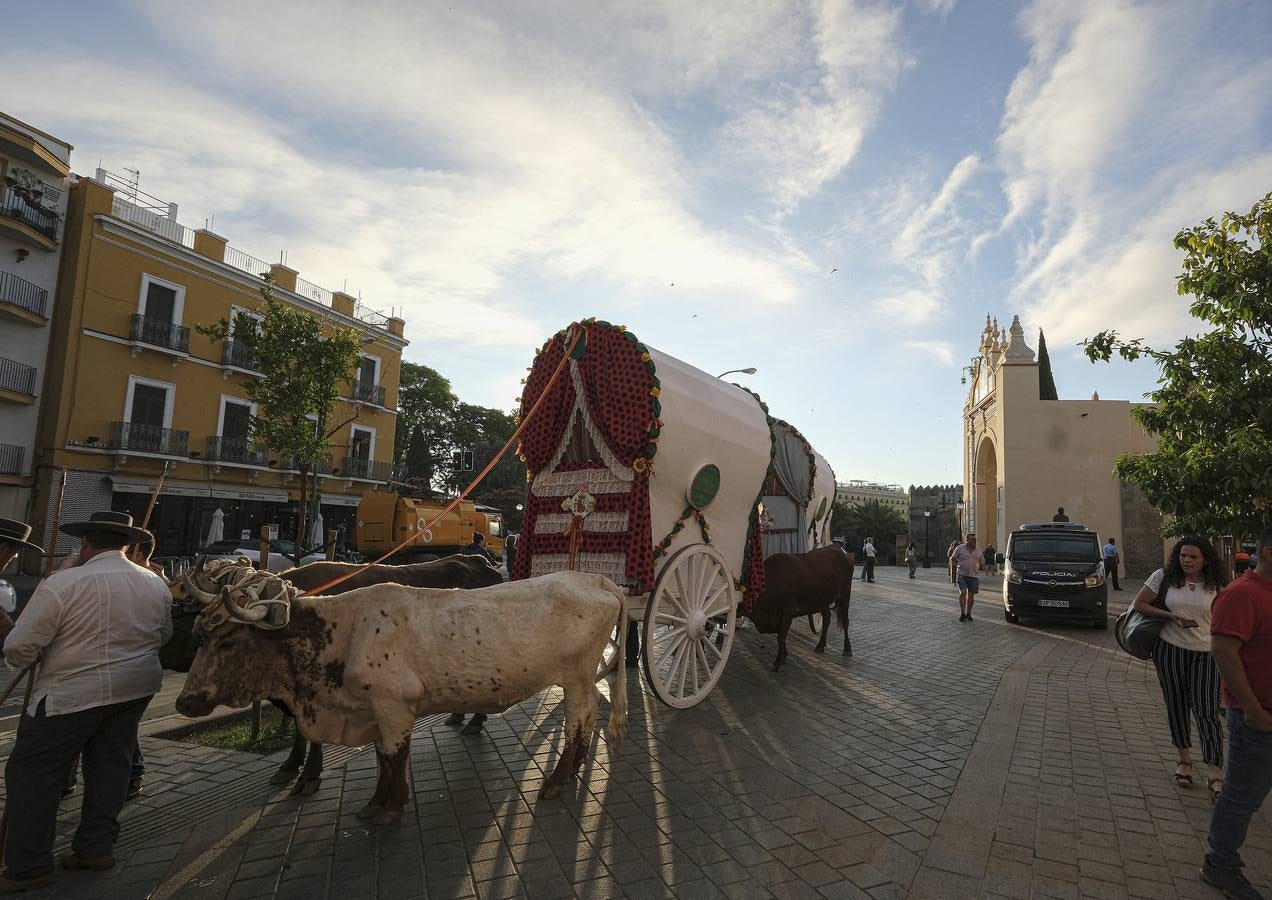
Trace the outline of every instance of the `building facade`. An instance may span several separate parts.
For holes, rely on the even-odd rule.
[[[888,485],[859,480],[835,484],[835,502],[851,508],[862,505],[870,500],[876,500],[886,507],[894,509],[905,518],[909,516],[910,496],[906,489],[897,485]]]
[[[932,485],[928,486],[911,486],[909,490],[910,505],[908,518],[909,532],[903,542],[914,541],[917,547],[919,558],[924,564],[932,562],[939,567],[946,565],[947,550],[951,542],[960,537],[960,524],[958,516],[963,506],[963,485]]]
[[[991,542],[1001,550],[1009,533],[1023,523],[1049,523],[1060,506],[1072,522],[1085,524],[1104,539],[1116,538],[1127,575],[1145,575],[1162,563],[1161,517],[1148,505],[1138,490],[1114,476],[1113,467],[1118,455],[1151,452],[1157,442],[1131,417],[1133,402],[1112,400],[1041,400],[1038,364],[1033,350],[1026,343],[1018,317],[1014,317],[1009,332],[988,317],[971,370],[971,386],[965,403],[963,441],[965,528],[976,532],[982,544]]]
[[[255,412],[243,386],[253,371],[250,355],[232,339],[217,344],[196,328],[253,313],[260,303],[261,274],[273,275],[276,297],[313,315],[317,328],[329,325],[355,329],[363,343],[361,363],[331,419],[344,425],[332,437],[330,461],[320,469],[319,489],[324,526],[344,529],[352,542],[355,509],[363,493],[391,479],[400,358],[406,344],[403,319],[369,313],[349,294],[325,291],[282,264],[268,264],[228,246],[226,239],[207,230],[192,231],[177,222],[175,205],[163,204],[99,169],[93,178],[81,178],[70,188],[63,264],[53,318],[49,368],[38,437],[35,503],[31,519],[43,541],[50,541],[60,493],[62,522],[105,507],[126,511],[143,520],[154,488],[163,480],[149,527],[157,535],[159,556],[198,552],[219,530],[223,539],[256,538],[262,525],[279,525],[282,537],[293,535],[300,481],[289,459],[258,445],[249,435],[249,419]],[[58,554],[74,550],[71,540],[58,538]]]
[[[25,520],[32,496],[34,453],[50,335],[50,323],[61,256],[71,145],[0,112],[0,516]]]

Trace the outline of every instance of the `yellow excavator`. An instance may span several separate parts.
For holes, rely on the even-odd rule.
[[[484,535],[486,549],[498,560],[502,561],[504,538],[502,516],[498,510],[463,500],[432,527],[428,527],[451,501],[447,499],[427,499],[411,497],[388,491],[377,491],[364,495],[358,507],[356,529],[356,544],[358,552],[369,559],[375,559],[409,538],[413,539],[385,561],[391,564],[421,562],[455,554],[472,542],[474,532]]]

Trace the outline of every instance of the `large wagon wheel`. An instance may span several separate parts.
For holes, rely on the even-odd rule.
[[[658,698],[673,708],[689,708],[700,702],[712,689],[722,673],[734,640],[737,606],[733,578],[722,555],[712,545],[696,544],[676,552],[662,569],[646,608],[643,649],[646,679]]]

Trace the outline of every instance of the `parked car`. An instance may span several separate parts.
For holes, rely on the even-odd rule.
[[[327,557],[322,553],[311,553],[301,558],[299,563],[293,563],[291,555],[294,551],[294,542],[286,540],[274,540],[269,542],[270,550],[268,561],[268,570],[273,573],[278,573],[297,565],[304,565],[312,562],[323,561]],[[259,542],[247,541],[221,541],[210,545],[202,551],[209,557],[227,557],[232,558],[245,557],[258,567],[260,563]]]
[[[1084,621],[1100,629],[1108,628],[1108,598],[1103,557],[1098,536],[1084,525],[1068,523],[1048,523],[1037,525],[1023,524],[1009,536],[1005,553],[997,555],[997,561],[1003,568],[1003,607],[1006,621],[1015,625],[1022,618],[1035,618],[1056,621]]]

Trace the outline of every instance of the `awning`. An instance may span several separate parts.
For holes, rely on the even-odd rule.
[[[285,503],[290,500],[286,491],[247,486],[243,487],[221,484],[179,480],[175,479],[165,479],[160,492],[162,495],[202,497],[280,503]],[[129,479],[109,477],[114,492],[153,494],[156,483],[156,479]]]
[[[358,506],[362,498],[360,495],[344,495],[322,494],[320,502],[323,505],[354,507]]]

